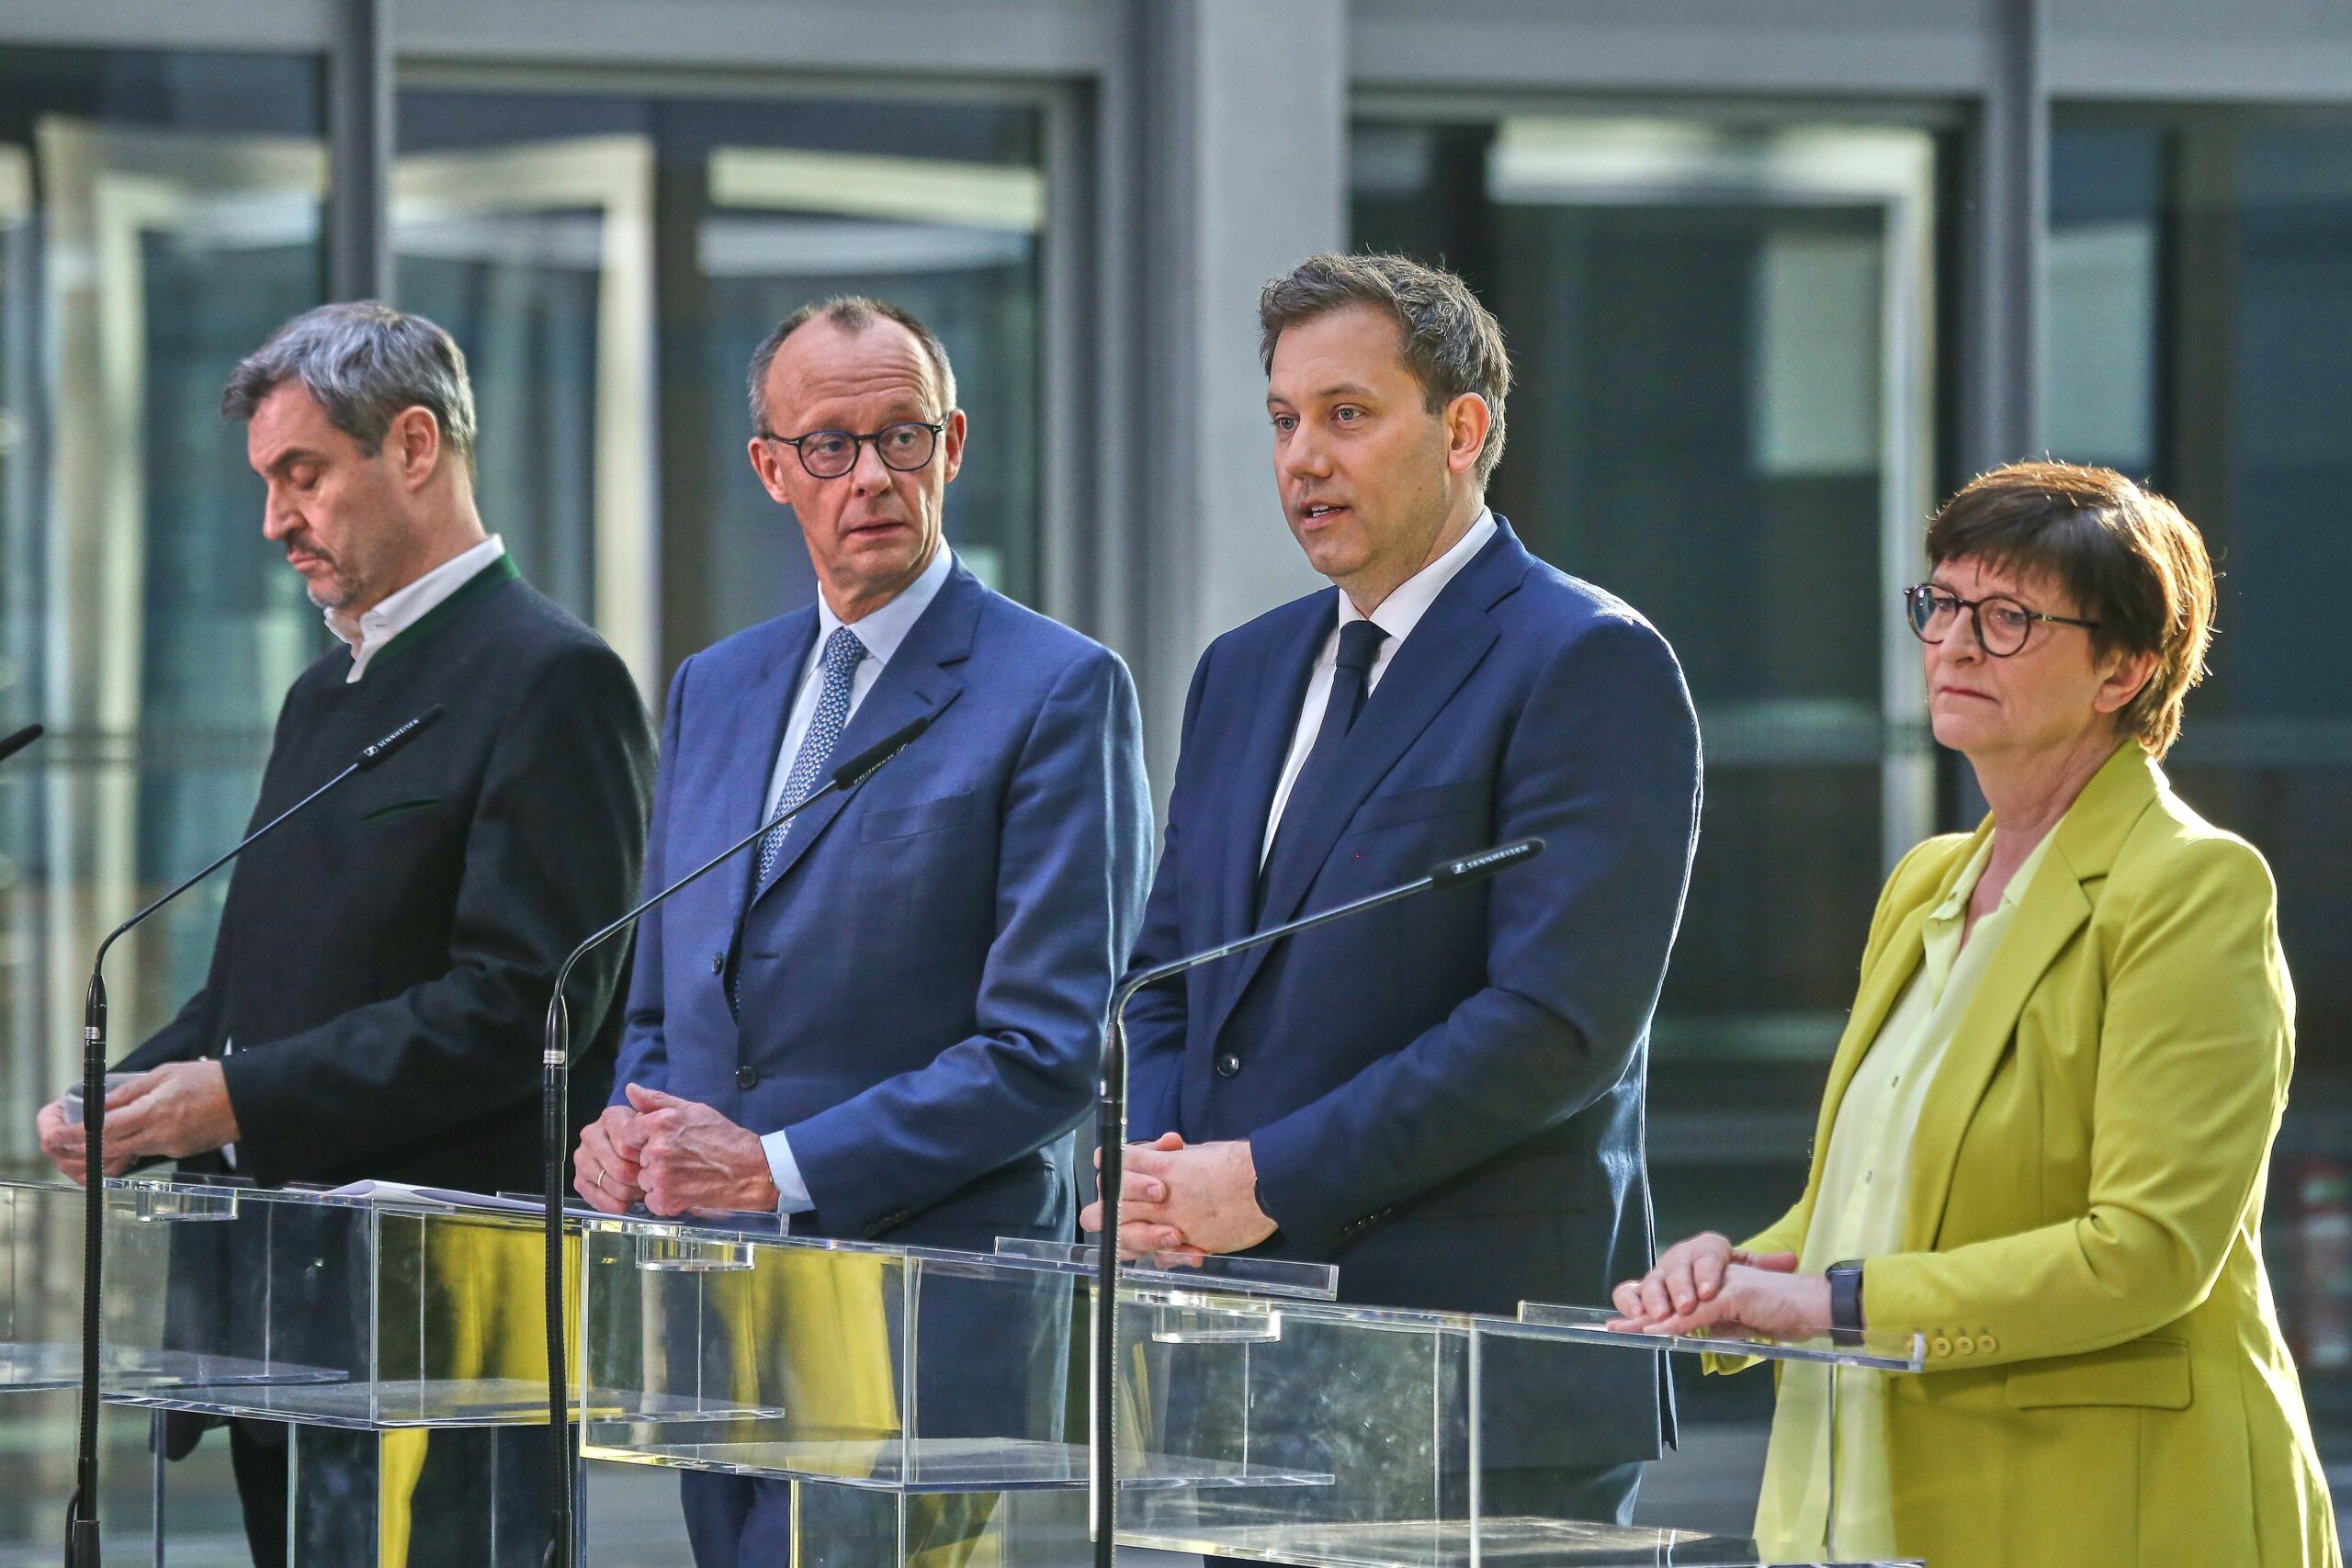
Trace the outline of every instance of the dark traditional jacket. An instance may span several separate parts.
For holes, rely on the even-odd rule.
[[[555,968],[572,946],[634,902],[655,760],[647,716],[626,667],[594,634],[526,584],[502,558],[377,652],[358,682],[346,682],[352,655],[339,647],[304,671],[284,701],[253,822],[266,822],[325,781],[372,741],[437,702],[447,716],[378,769],[354,777],[244,854],[234,867],[206,986],[121,1067],[220,1056],[238,1123],[237,1171],[264,1184],[386,1179],[491,1191],[537,1187],[541,1023]],[[622,1020],[618,991],[628,947],[616,941],[579,966],[568,988],[578,1064],[569,1096],[575,1127],[602,1110]],[[216,1156],[187,1165],[220,1169]]]

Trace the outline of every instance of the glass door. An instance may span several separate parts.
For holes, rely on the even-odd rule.
[[[503,536],[526,578],[598,630],[629,665],[649,705],[658,705],[663,683],[659,650],[660,578],[654,518],[656,483],[652,144],[644,136],[624,132],[547,140],[495,148],[404,153],[395,163],[391,202],[400,303],[441,323],[465,348],[478,403],[477,497],[486,527]]]
[[[1929,142],[1919,131],[1835,130],[1741,133],[1676,122],[1517,119],[1501,123],[1487,156],[1496,298],[1511,334],[1530,430],[1503,468],[1498,505],[1528,518],[1539,552],[1625,596],[1661,625],[1682,660],[1702,717],[1709,800],[1691,903],[1660,1021],[1660,1059],[1824,1060],[1836,1041],[1880,876],[1932,827],[1934,769],[1923,725],[1917,649],[1894,615],[1894,590],[1916,578],[1930,489]]]
[[[308,138],[215,135],[111,125],[58,114],[37,123],[30,151],[41,206],[38,261],[13,269],[35,297],[28,310],[9,312],[9,334],[40,333],[0,353],[38,355],[40,424],[7,513],[11,575],[28,602],[9,622],[9,664],[34,691],[51,736],[29,761],[25,847],[35,863],[29,918],[47,973],[23,988],[40,1018],[15,1059],[33,1074],[2,1136],[28,1155],[32,1109],[76,1077],[83,988],[95,943],[115,921],[236,837],[247,819],[281,694],[324,644],[320,617],[260,533],[257,491],[244,464],[243,433],[219,419],[219,391],[237,360],[318,296],[323,149]],[[201,985],[225,880],[176,904],[129,941],[109,965],[117,1048],[138,1042]]]
[[[1877,891],[1893,860],[1934,828],[1936,765],[1924,725],[1917,648],[1897,616],[1896,589],[1917,577],[1931,484],[1933,137],[1920,130],[1861,127],[1736,127],[1699,120],[1530,116],[1453,123],[1363,122],[1354,137],[1354,241],[1442,262],[1464,273],[1500,318],[1514,363],[1508,445],[1490,498],[1537,555],[1628,600],[1660,626],[1679,655],[1698,706],[1705,755],[1705,810],[1690,895],[1657,1021],[1651,1070],[1649,1158],[1662,1235],[1765,1224],[1800,1192],[1825,1068],[1841,1032]],[[1675,1497],[1676,1519],[1745,1530],[1769,1383],[1736,1380],[1684,1394],[1698,1444],[1713,1420],[1738,1423],[1738,1455],[1709,1495]]]

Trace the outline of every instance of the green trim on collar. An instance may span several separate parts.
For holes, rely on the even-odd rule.
[[[520,580],[520,573],[510,554],[502,554],[469,578],[413,624],[404,628],[371,657],[369,668],[380,668],[387,660],[428,639],[430,633],[448,621],[471,600],[503,582]]]

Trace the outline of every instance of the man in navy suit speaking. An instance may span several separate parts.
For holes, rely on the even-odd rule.
[[[1436,893],[1213,964],[1137,996],[1130,1009],[1130,1136],[1121,1245],[1132,1251],[1182,1247],[1336,1261],[1348,1301],[1512,1314],[1521,1300],[1599,1304],[1653,1246],[1643,1124],[1648,1031],[1684,896],[1701,800],[1693,706],[1670,648],[1634,608],[1532,558],[1483,498],[1502,447],[1509,366],[1498,325],[1458,277],[1396,256],[1325,254],[1268,285],[1260,302],[1275,476],[1288,525],[1315,569],[1336,584],[1221,636],[1200,660],[1190,692],[1162,856],[1132,965],[1137,970],[1414,877],[1442,858],[1534,834],[1546,854],[1475,887]],[[1662,1365],[1636,1353],[1598,1352],[1571,1361],[1497,1345],[1487,1365],[1487,1509],[1627,1518],[1640,1469],[1671,1430]]]
[[[876,300],[842,298],[799,310],[770,334],[752,358],[751,459],[767,492],[796,515],[820,583],[820,602],[723,640],[683,664],[669,688],[644,886],[658,889],[815,787],[842,760],[928,714],[931,728],[860,787],[828,798],[652,912],[640,928],[612,1104],[580,1140],[575,1185],[603,1210],[781,1210],[794,1233],[989,1250],[998,1235],[1064,1236],[1073,1217],[1072,1129],[1090,1101],[1109,994],[1142,908],[1151,822],[1134,685],[1114,653],[990,591],[956,561],[942,535],[944,494],[960,467],[967,425],[944,346],[918,319]],[[788,1483],[686,1472],[688,1529],[703,1568],[787,1561]]]

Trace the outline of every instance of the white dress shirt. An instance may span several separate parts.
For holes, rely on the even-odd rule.
[[[926,569],[895,598],[848,627],[867,650],[853,674],[846,727],[902,642],[947,580],[954,564],[954,554],[943,539]],[[766,815],[771,816],[787,803],[780,797],[823,690],[822,650],[834,631],[844,625],[820,593],[817,604],[818,631],[803,668],[767,792]],[[773,1180],[780,1196],[777,1212],[787,1216],[814,1208],[784,1131],[762,1136]]]
[[[1323,720],[1334,682],[1340,631],[1349,623],[1368,618],[1387,634],[1378,647],[1366,678],[1366,696],[1375,690],[1393,658],[1443,589],[1496,533],[1498,526],[1489,510],[1483,510],[1460,541],[1396,589],[1366,618],[1343,590],[1339,594],[1339,615],[1314,664],[1289,750],[1274,794],[1261,846],[1261,868],[1269,855],[1291,793],[1313,747]]]
[[[332,611],[323,612],[330,630],[353,649],[353,665],[346,676],[346,684],[360,682],[368,662],[383,647],[450,596],[457,590],[507,552],[501,537],[494,535],[425,573],[403,588],[389,595],[359,617],[355,632]]]

